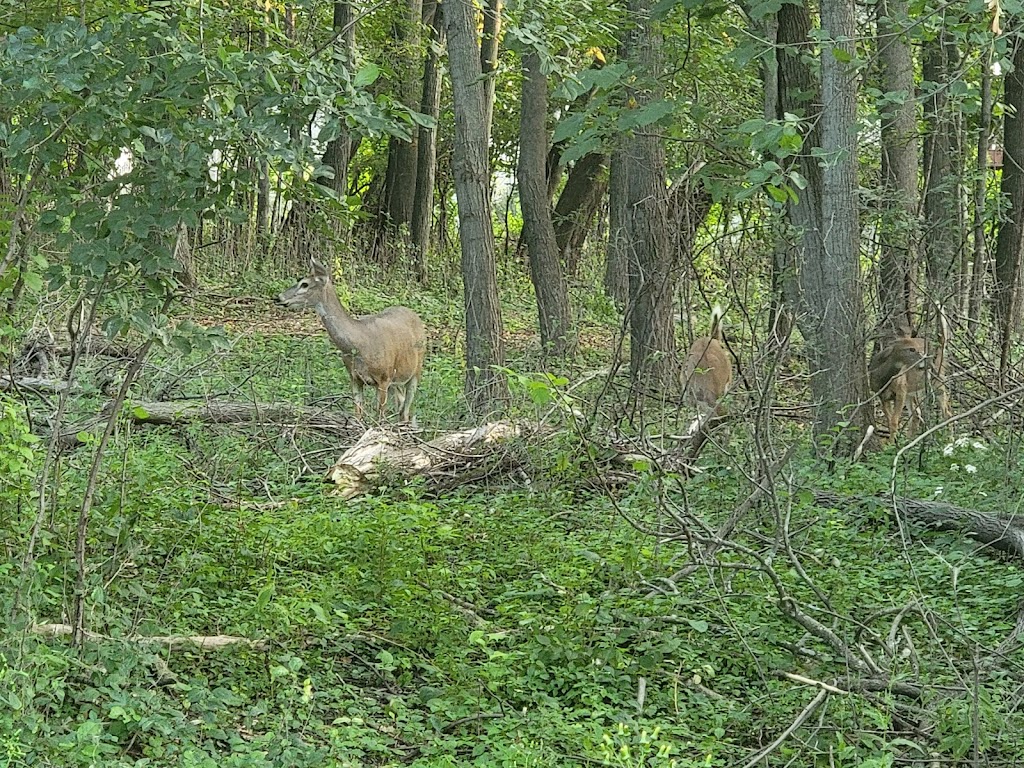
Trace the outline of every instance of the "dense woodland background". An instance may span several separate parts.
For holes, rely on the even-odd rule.
[[[0,611],[0,765],[105,766],[853,766],[1024,765],[1021,479],[1021,252],[1024,245],[1024,6],[1016,0],[527,2],[262,2],[0,2]],[[315,317],[275,309],[272,297],[307,273],[311,256],[331,266],[342,302],[360,315],[401,303],[424,318],[430,346],[417,406],[419,431],[357,422],[342,361]],[[868,358],[882,337],[906,325],[944,362],[927,397],[924,434],[886,434],[868,383]],[[680,359],[718,304],[726,308],[726,343],[735,370],[723,417],[686,439],[693,408],[680,391]],[[383,447],[394,461],[355,474],[340,456]],[[434,464],[410,472],[410,462],[434,445]],[[943,387],[953,408],[947,419],[934,401]]]

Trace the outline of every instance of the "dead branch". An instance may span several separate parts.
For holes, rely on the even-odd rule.
[[[268,643],[262,640],[257,641],[242,637],[223,635],[204,636],[200,635],[190,636],[182,635],[160,636],[149,636],[133,635],[123,639],[140,644],[153,644],[163,646],[170,650],[181,650],[196,649],[205,651],[210,650],[220,650],[239,646],[257,650],[266,650]],[[72,625],[59,623],[34,624],[29,630],[34,634],[52,637],[73,636],[75,629]],[[85,631],[83,635],[84,640],[99,641],[109,641],[115,639],[97,633]]]
[[[20,377],[0,376],[0,391],[23,391],[44,394],[54,394],[72,390],[72,385],[66,380],[41,377]]]

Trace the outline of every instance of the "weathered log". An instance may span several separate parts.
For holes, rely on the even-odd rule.
[[[195,422],[222,424],[248,423],[301,426],[306,428],[354,437],[362,431],[362,426],[354,417],[320,408],[284,403],[270,403],[215,401],[180,401],[176,402],[138,402],[129,404],[126,410],[128,416],[134,423],[175,426]]]
[[[0,390],[9,391],[9,390],[34,392],[44,394],[53,394],[66,391],[72,388],[67,380],[42,377],[20,377],[0,376]]]
[[[370,429],[347,451],[337,461],[327,474],[326,480],[337,486],[337,494],[347,499],[365,492],[388,470],[407,476],[424,475],[447,476],[457,468],[463,470],[477,466],[493,454],[496,446],[511,439],[524,435],[528,430],[521,425],[506,421],[486,423],[474,428],[446,434],[425,443],[419,442],[409,433],[385,427]]]
[[[948,503],[903,498],[873,497],[871,501],[880,501],[894,508],[896,512],[912,522],[929,528],[958,531],[968,535],[982,543],[1017,557],[1024,559],[1024,522],[1017,517],[956,506]],[[845,497],[830,492],[815,491],[815,500],[820,503],[839,508],[848,508],[852,505],[866,501],[865,497]]]

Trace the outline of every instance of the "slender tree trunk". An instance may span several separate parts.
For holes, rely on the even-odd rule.
[[[546,167],[548,152],[547,114],[548,110],[548,83],[541,69],[540,56],[534,49],[523,55],[523,76],[520,130],[520,151],[517,175],[523,218],[523,233],[528,253],[531,277],[537,299],[541,344],[546,353],[556,356],[565,356],[574,346],[571,338],[569,301],[546,189]]]
[[[495,368],[505,363],[500,308],[497,287],[495,250],[489,191],[488,131],[486,126],[485,89],[480,67],[480,49],[476,41],[476,27],[473,6],[467,3],[450,3],[445,5],[443,16],[446,33],[455,120],[453,170],[458,204],[466,321],[466,395],[472,409],[480,415],[500,406],[507,398],[507,382]]]
[[[1000,375],[1004,386],[1009,372],[1011,344],[1017,310],[1021,253],[1024,234],[1024,141],[1024,45],[1018,40],[1014,58],[1014,70],[1006,76],[1004,87],[1004,99],[1008,108],[1004,115],[1003,162],[1001,192],[1005,207],[999,226],[995,257],[995,282],[994,291],[995,313],[1000,339]]]
[[[935,40],[928,44],[924,53],[923,76],[925,80],[934,84],[932,92],[925,102],[926,133],[924,145],[924,173],[925,265],[929,298],[941,302],[950,292],[948,279],[956,263],[960,245],[959,164],[954,162],[954,156],[959,154],[954,117],[951,113],[947,91],[957,63],[957,52],[944,28]]]
[[[913,251],[916,230],[918,185],[917,122],[913,60],[910,45],[903,32],[907,16],[907,0],[881,0],[877,6],[879,49],[878,56],[881,68],[882,90],[888,98],[882,113],[882,144],[881,167],[887,211],[882,216],[882,246],[879,265],[880,326],[892,331],[902,326],[911,327],[912,318],[915,257]]]
[[[659,136],[652,125],[637,129],[622,141],[622,154],[627,164],[626,213],[623,230],[630,249],[628,256],[630,348],[631,375],[638,391],[666,391],[677,382],[677,368],[673,303],[672,259],[666,213],[665,155]],[[641,74],[630,95],[639,110],[659,98],[657,78],[660,73],[661,36],[651,17],[652,0],[631,0],[629,5],[635,24],[629,35],[627,46],[628,55]]]
[[[419,132],[414,130],[410,141],[392,137],[389,143],[388,161],[383,198],[387,227],[392,231],[399,231],[404,227],[407,232],[411,231],[417,174]],[[402,103],[408,106],[419,106],[421,99],[421,80],[418,69],[421,36],[420,32],[423,10],[423,0],[405,0],[405,11],[395,31],[395,40],[398,51],[399,89],[398,97]]]
[[[437,134],[436,121],[439,116],[441,85],[441,77],[437,49],[444,39],[440,4],[433,0],[429,0],[424,7],[424,18],[430,29],[430,38],[425,55],[422,92],[419,111],[434,118],[435,125],[430,127],[420,127],[419,132],[416,186],[414,198],[411,233],[417,277],[422,284],[428,280],[427,255],[430,243],[434,198],[434,191],[437,161],[436,154]]]
[[[985,228],[988,170],[988,149],[991,137],[992,119],[991,58],[989,54],[982,58],[981,75],[981,97],[976,154],[976,175],[973,187],[973,261],[967,313],[968,317],[968,328],[971,336],[977,333],[981,318],[981,309],[984,290],[984,281],[988,265],[988,257]]]
[[[600,153],[590,153],[579,159],[574,165],[567,179],[554,211],[554,230],[559,252],[562,256],[566,274],[574,278],[578,273],[581,251],[607,187],[605,176],[607,157]]]
[[[483,25],[480,48],[480,69],[484,82],[484,120],[486,132],[486,145],[489,150],[493,116],[496,82],[496,74],[500,39],[502,4],[501,0],[484,0],[483,19]]]
[[[608,237],[604,281],[604,292],[621,309],[626,309],[629,298],[629,287],[627,266],[629,258],[629,244],[626,229],[628,214],[628,177],[626,156],[621,148],[614,151],[610,159],[609,176],[609,190]]]
[[[341,134],[328,143],[324,151],[322,162],[333,169],[333,178],[327,184],[339,197],[344,198],[348,193],[348,167],[351,160],[352,148],[352,138],[348,132],[343,130]],[[347,66],[352,67],[355,62],[355,24],[350,0],[335,0],[333,11],[333,20],[332,27],[337,37],[335,43]]]

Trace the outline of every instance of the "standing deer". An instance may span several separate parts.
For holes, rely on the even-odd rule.
[[[699,413],[697,420],[691,424],[689,431],[691,435],[700,430],[710,417],[721,412],[719,403],[726,392],[732,379],[732,367],[730,358],[723,345],[721,328],[724,311],[716,304],[711,315],[711,326],[708,336],[697,338],[691,346],[683,363],[680,380],[684,393],[695,402]]]
[[[869,362],[869,381],[871,389],[879,398],[886,417],[890,439],[895,439],[905,407],[909,405],[911,414],[907,432],[912,436],[923,426],[923,416],[921,410],[921,402],[931,364],[926,352],[925,338],[912,336],[909,328],[904,327],[897,330],[894,337],[879,345]]]
[[[408,307],[394,306],[372,315],[358,318],[351,315],[339,302],[328,268],[311,257],[311,273],[278,296],[277,304],[290,309],[315,309],[332,342],[340,351],[351,381],[357,419],[363,416],[363,387],[372,385],[377,389],[379,417],[383,420],[390,386],[394,386],[400,395],[400,422],[409,422],[412,417],[412,404],[421,375],[426,345],[425,328],[419,316]]]

